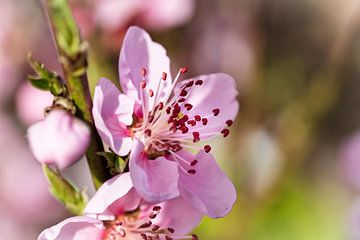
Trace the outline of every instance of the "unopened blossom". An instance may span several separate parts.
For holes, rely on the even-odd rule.
[[[40,90],[34,87],[27,81],[22,84],[16,94],[16,108],[19,118],[27,125],[32,124],[44,118],[44,110],[46,107],[51,105],[53,100],[53,96],[49,92]]]
[[[95,27],[99,27],[106,32],[111,33],[118,33],[123,31],[131,24],[138,24],[148,29],[163,30],[178,26],[189,20],[193,14],[195,7],[196,0],[112,0],[87,0],[83,1],[73,0],[71,2],[74,11],[75,17],[84,35],[88,36],[94,31]]]
[[[28,129],[28,136],[30,147],[36,159],[42,163],[56,166],[60,169],[63,169],[73,164],[83,156],[88,146],[90,139],[90,131],[87,125],[83,122],[64,110],[56,109],[50,112],[44,119],[32,125]]]
[[[85,209],[85,216],[82,216],[69,218],[58,224],[43,231],[37,240],[136,240],[157,239],[161,240],[178,239],[187,239],[192,240],[199,239],[194,235],[185,235],[190,231],[198,224],[203,215],[181,198],[178,198],[165,202],[156,205],[148,203],[141,199],[132,185],[129,173],[126,173],[116,176],[104,183],[90,201]]]
[[[111,81],[103,78],[99,82],[95,90],[93,113],[96,126],[100,135],[107,145],[116,153],[121,156],[127,155],[131,149],[129,169],[134,186],[142,197],[150,202],[159,202],[174,198],[181,195],[204,213],[212,217],[222,217],[229,212],[236,198],[236,192],[232,183],[217,165],[211,153],[211,146],[206,144],[194,147],[193,143],[201,144],[202,140],[206,140],[219,135],[225,137],[229,135],[229,129],[238,111],[237,92],[233,78],[223,73],[204,75],[181,81],[180,77],[188,71],[186,67],[181,68],[173,80],[170,73],[170,62],[165,50],[160,44],[153,42],[148,34],[143,30],[137,27],[131,27],[126,34],[119,58],[120,84],[125,94],[122,94]],[[194,155],[185,150],[194,149],[199,152]]]

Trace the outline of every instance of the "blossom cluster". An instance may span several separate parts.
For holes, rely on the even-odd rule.
[[[156,42],[140,27],[130,27],[125,36],[119,59],[119,83],[122,91],[111,81],[104,78],[100,79],[95,89],[92,113],[97,131],[109,153],[127,160],[123,171],[116,174],[102,185],[86,205],[83,216],[73,217],[43,231],[38,240],[78,240],[159,239],[197,239],[197,235],[188,235],[191,230],[198,225],[204,215],[214,218],[223,217],[229,213],[236,199],[236,191],[231,181],[219,167],[211,153],[212,147],[203,142],[217,136],[227,137],[238,111],[237,92],[234,79],[230,76],[222,73],[203,75],[183,80],[183,76],[189,71],[187,67],[180,68],[174,78],[170,72],[170,61],[164,48]],[[89,145],[91,133],[87,125],[75,117],[70,110],[57,105],[50,110],[45,119],[31,126],[27,131],[31,149],[38,161],[61,170],[68,167],[80,159]]]

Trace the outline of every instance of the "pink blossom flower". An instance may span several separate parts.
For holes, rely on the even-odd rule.
[[[88,0],[78,2],[72,1],[75,17],[81,28],[84,35],[88,36],[94,29],[96,25],[105,31],[114,33],[123,31],[131,24],[135,23],[149,29],[162,30],[181,25],[190,19],[193,14],[195,6],[195,0],[141,0]]]
[[[89,202],[85,210],[86,215],[84,216],[70,218],[50,228],[43,231],[38,238],[40,240],[113,240],[122,239],[126,240],[145,239],[197,239],[196,235],[184,236],[198,224],[203,215],[181,198],[178,198],[156,205],[148,203],[142,200],[133,187],[129,173],[125,173],[114,177],[103,184],[92,199]]]
[[[359,132],[357,133],[356,133],[348,139],[346,141],[343,145],[340,151],[341,169],[344,176],[348,183],[352,185],[354,187],[358,189],[360,189],[360,178],[359,174],[360,168],[360,132]]]
[[[34,124],[28,128],[28,135],[30,147],[35,157],[39,162],[51,165],[54,165],[60,169],[63,169],[71,165],[83,156],[88,146],[90,139],[90,131],[87,125],[83,122],[64,110],[55,109],[48,114],[45,119]]]
[[[148,34],[138,27],[131,27],[125,37],[119,60],[120,84],[125,94],[121,93],[110,80],[101,78],[95,90],[93,112],[96,126],[101,137],[110,148],[121,156],[127,155],[131,149],[129,169],[134,186],[142,197],[149,202],[161,202],[181,195],[204,213],[212,217],[222,217],[229,212],[236,198],[236,192],[231,182],[217,165],[210,152],[211,148],[208,144],[201,148],[191,144],[220,135],[226,136],[230,133],[228,128],[232,123],[238,111],[237,92],[233,78],[223,73],[203,75],[179,82],[179,77],[186,72],[188,68],[181,68],[173,81],[170,74],[170,62],[165,50],[160,44],[153,42]],[[202,149],[195,156],[183,150],[188,148]]]

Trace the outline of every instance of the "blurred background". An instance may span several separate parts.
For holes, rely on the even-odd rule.
[[[216,157],[225,172],[229,174],[238,189],[238,199],[232,212],[226,218],[217,220],[205,218],[195,231],[201,239],[262,240],[360,240],[360,1],[356,0],[131,0],[69,0],[83,36],[89,43],[89,78],[92,91],[99,77],[107,77],[117,82],[117,60],[123,36],[128,26],[138,25],[148,30],[154,39],[166,47],[174,69],[185,65],[190,67],[189,76],[214,72],[225,72],[236,78],[239,93],[240,111],[229,138],[214,140]],[[27,74],[31,73],[26,57],[29,51],[48,68],[62,74],[41,0],[0,0],[0,200],[0,239],[36,239],[41,230],[62,220],[68,213],[50,196],[40,166],[32,156],[27,146],[26,127],[43,117],[43,108],[52,104],[50,94],[33,89],[25,81]],[[80,187],[87,187],[89,193],[93,192],[84,160],[67,171],[67,175],[73,178]]]

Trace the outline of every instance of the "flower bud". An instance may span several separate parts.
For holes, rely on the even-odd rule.
[[[46,117],[46,118],[32,125],[28,129],[28,136],[30,147],[34,155],[39,162],[50,165],[54,165],[60,169],[66,168],[74,163],[83,156],[88,146],[90,139],[90,130],[86,124],[69,113],[63,110],[56,109],[50,112]]]

